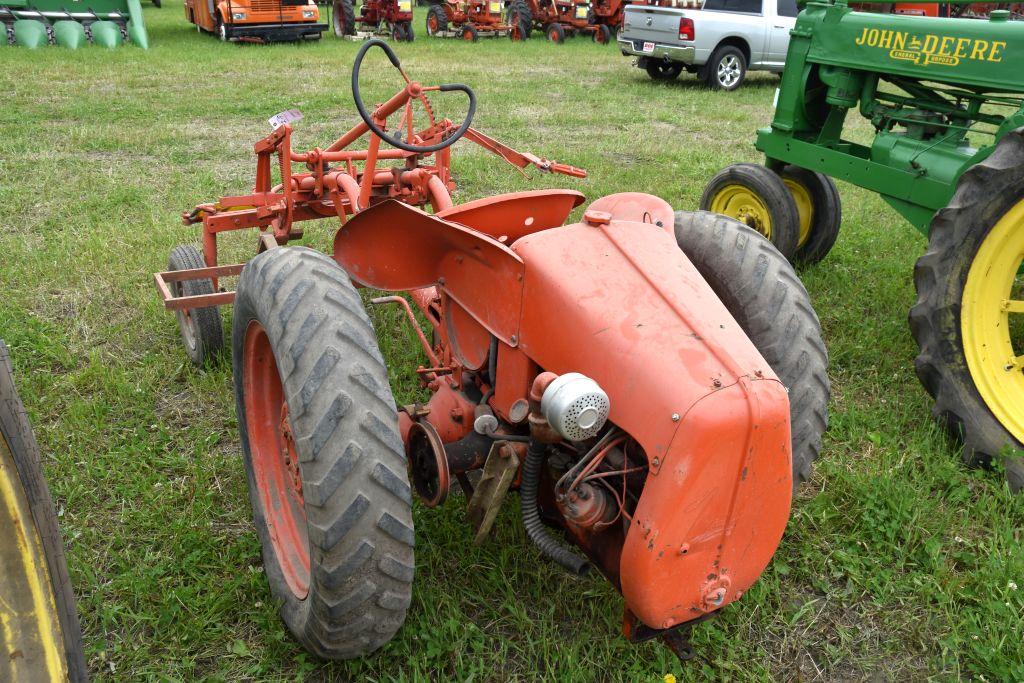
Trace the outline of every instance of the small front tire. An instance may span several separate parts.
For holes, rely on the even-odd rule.
[[[780,174],[791,194],[797,207],[799,219],[799,234],[795,262],[802,264],[814,264],[824,259],[834,245],[839,233],[842,219],[841,200],[834,182],[826,175],[796,166],[786,165]]]
[[[224,343],[222,322],[219,307],[213,306],[176,312],[181,337],[187,356],[195,366],[202,367],[217,353],[222,349]],[[206,267],[204,258],[197,248],[191,245],[179,245],[172,250],[168,262],[168,270],[172,271],[196,269]],[[211,278],[170,283],[174,297],[208,295],[216,293]]]
[[[786,258],[792,261],[796,252],[800,231],[799,213],[794,198],[781,178],[767,167],[758,164],[742,163],[728,166],[713,177],[703,192],[700,202],[700,209],[724,215],[739,221],[766,237]]]

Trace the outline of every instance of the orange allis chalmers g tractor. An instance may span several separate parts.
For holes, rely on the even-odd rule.
[[[375,39],[361,46],[353,64],[352,90],[362,122],[325,149],[295,152],[288,123],[258,142],[255,191],[195,207],[184,222],[202,225],[204,251],[178,246],[156,280],[167,307],[177,312],[190,357],[199,363],[222,344],[218,304],[234,303],[231,339],[237,412],[251,500],[269,584],[287,627],[306,648],[324,658],[353,658],[371,652],[395,636],[409,609],[414,568],[413,489],[428,507],[441,505],[458,479],[477,541],[485,538],[508,491],[518,488],[524,529],[541,553],[576,574],[593,564],[625,597],[625,632],[633,641],[660,636],[687,657],[689,626],[741,597],[768,565],[787,523],[793,486],[808,475],[824,429],[828,382],[818,321],[793,270],[771,244],[742,224],[710,213],[677,214],[657,197],[638,193],[612,194],[590,204],[579,222],[564,223],[585,198],[575,190],[530,190],[453,205],[449,155],[454,142],[466,137],[514,164],[583,178],[583,171],[509,149],[470,127],[476,97],[467,85],[424,86],[412,81],[375,109],[363,106],[357,81],[366,50],[378,46],[402,70],[390,47]],[[400,305],[422,344],[425,362],[414,371],[430,394],[429,402],[395,407],[389,376],[358,287],[405,293],[371,300]],[[260,253],[243,265],[217,265],[216,240],[220,232],[258,227]],[[300,236],[299,222],[326,217],[340,220],[331,255],[284,244]],[[460,125],[434,118],[426,94],[452,91],[468,96],[468,113]],[[413,104],[427,108],[430,126],[413,131]],[[236,292],[218,291],[217,278],[239,273]],[[419,327],[409,302],[432,327],[433,344]],[[369,132],[367,149],[350,148]]]

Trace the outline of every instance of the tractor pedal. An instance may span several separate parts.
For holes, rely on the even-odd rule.
[[[479,480],[468,505],[467,516],[476,532],[474,544],[481,545],[491,531],[499,509],[519,469],[520,461],[515,449],[508,441],[495,441],[492,445]]]

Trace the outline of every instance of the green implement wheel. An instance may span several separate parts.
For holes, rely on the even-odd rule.
[[[746,225],[767,238],[791,262],[796,254],[800,233],[800,220],[798,208],[793,196],[781,178],[771,170],[761,165],[742,163],[729,166],[714,176],[705,189],[700,201],[700,209],[728,216]]]
[[[22,404],[15,390],[6,346],[0,340],[0,634],[0,681],[86,681],[87,675],[82,646],[82,638],[54,508],[41,468],[39,451]]]
[[[933,415],[963,441],[963,460],[970,465],[986,466],[1001,459],[1012,491],[1024,488],[1024,332],[1024,170],[1024,128],[1005,135],[989,158],[969,169],[961,177],[950,203],[936,213],[931,226],[928,250],[917,262],[914,276],[918,299],[910,313],[910,327],[920,349],[915,365],[919,379],[935,401]]]

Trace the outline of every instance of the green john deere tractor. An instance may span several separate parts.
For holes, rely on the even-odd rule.
[[[831,176],[876,192],[928,238],[928,247],[914,269],[918,299],[910,313],[910,328],[921,350],[916,360],[917,376],[934,400],[934,416],[963,440],[965,462],[984,466],[1002,458],[1012,490],[1024,486],[1024,324],[1024,22],[1010,20],[1007,10],[992,11],[988,20],[891,15],[854,11],[842,0],[809,1],[795,23],[771,127],[758,130],[756,148],[767,157],[764,165],[736,164],[715,175],[703,193],[701,208],[726,214],[757,228],[794,261],[819,262],[834,244],[841,220],[840,198]],[[876,133],[870,146],[844,139],[844,126],[851,111],[869,119]]]
[[[148,37],[139,0],[0,0],[0,21],[4,25],[6,42],[12,45],[33,48],[51,44],[74,49],[90,43],[104,47],[116,47],[127,41],[144,49],[148,48]]]

